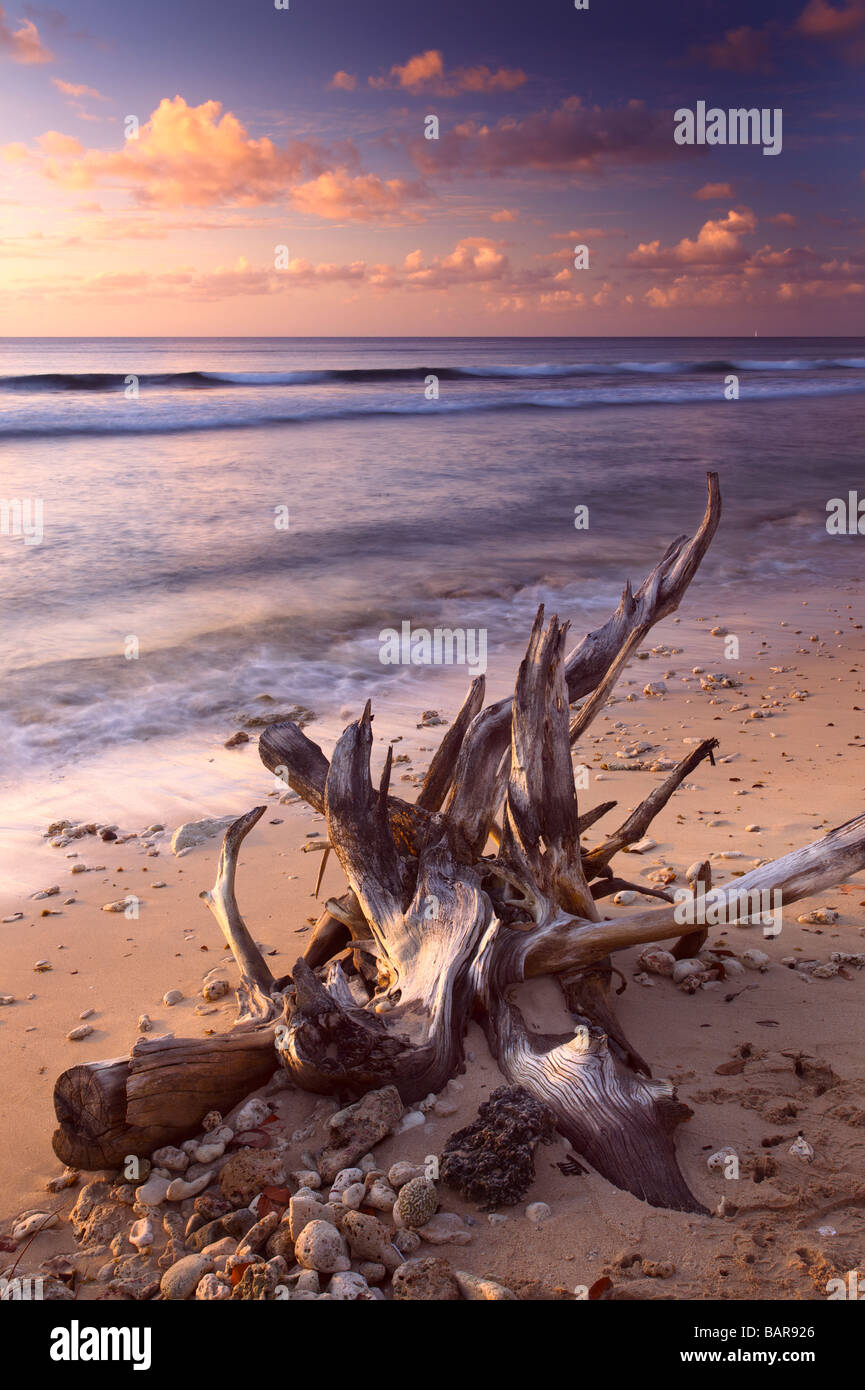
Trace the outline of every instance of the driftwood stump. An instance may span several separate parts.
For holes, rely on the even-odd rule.
[[[241,971],[238,1025],[228,1039],[175,1042],[143,1070],[140,1043],[130,1062],[77,1067],[58,1081],[58,1155],[79,1166],[150,1138],[197,1127],[202,1102],[226,1109],[238,1087],[279,1061],[299,1087],[348,1099],[392,1083],[407,1104],[438,1090],[464,1066],[464,1033],[471,1017],[479,1018],[504,1078],[547,1104],[576,1152],[611,1182],[656,1206],[702,1212],[677,1167],[674,1128],[691,1113],[667,1081],[655,1080],[617,1023],[610,986],[612,953],[638,944],[680,938],[675,954],[692,956],[704,942],[704,931],[683,932],[671,901],[609,921],[597,904],[628,884],[609,867],[616,854],[638,840],[693,768],[712,755],[718,741],[708,738],[683,759],[616,831],[592,851],[581,846],[581,834],[616,805],[612,801],[580,814],[571,754],[650,628],[677,608],[715,533],[722,511],[717,476],[709,473],[706,512],[694,536],[677,538],[636,592],[628,584],[612,617],[565,656],[567,627],[538,611],[512,697],[484,708],[484,677],[477,678],[433,759],[415,804],[390,795],[391,749],[376,787],[371,779],[372,721],[370,706],[341,734],[330,761],[295,723],[273,724],[260,737],[262,761],[327,820],[329,842],[345,874],[347,892],[329,900],[304,953],[287,978],[275,981],[240,916],[233,885],[241,844],[266,809],[259,806],[229,827],[215,885],[204,897],[219,922]],[[747,892],[779,889],[788,904],[865,867],[865,815],[802,850],[760,866],[723,891],[734,921]],[[575,1025],[569,1034],[543,1035],[530,1031],[512,995],[515,984],[541,974],[556,977]],[[708,887],[708,865],[700,865],[698,878]]]

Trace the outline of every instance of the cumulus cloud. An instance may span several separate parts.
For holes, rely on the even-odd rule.
[[[490,220],[496,223],[513,223],[519,218],[519,210],[503,208],[492,213]]]
[[[585,107],[577,96],[567,98],[556,110],[533,113],[522,119],[505,117],[494,125],[469,121],[458,124],[436,141],[416,140],[410,148],[415,162],[424,172],[436,170],[444,177],[452,171],[494,175],[525,171],[598,173],[608,166],[676,158],[684,151],[672,144],[669,113],[649,112],[642,101],[632,100],[620,108]]]
[[[5,54],[14,62],[25,65],[41,64],[53,61],[53,55],[42,43],[36,25],[30,20],[21,20],[19,29],[13,29],[5,13],[4,7],[0,4],[0,53]]]
[[[357,84],[357,77],[343,70],[339,70],[333,76],[328,85],[330,89],[349,91],[355,91]]]
[[[442,257],[436,256],[427,264],[420,249],[408,254],[404,263],[408,284],[416,287],[441,288],[471,283],[484,284],[502,279],[511,272],[508,256],[500,248],[500,244],[488,238],[472,237],[461,239],[451,253]]]
[[[636,267],[659,268],[672,268],[682,265],[717,265],[741,263],[748,259],[748,253],[742,243],[742,237],[756,228],[756,217],[750,209],[744,208],[737,210],[730,210],[725,218],[708,220],[700,229],[696,239],[684,238],[671,247],[663,248],[659,240],[641,244],[626,257],[628,265]]]
[[[469,68],[458,68],[446,73],[442,50],[431,49],[409,58],[405,64],[394,64],[386,76],[370,76],[368,80],[370,86],[375,89],[399,88],[414,94],[424,92],[446,97],[468,92],[478,93],[514,90],[526,82],[526,74],[520,69],[500,68],[494,71],[484,64]]]
[[[419,220],[419,213],[414,205],[424,192],[422,185],[397,178],[385,180],[372,173],[353,175],[343,168],[321,172],[315,179],[291,187],[291,201],[299,210],[331,220],[345,220],[392,223]]]
[[[171,100],[166,97],[141,128],[137,139],[127,139],[120,150],[84,149],[78,141],[49,132],[38,141],[42,151],[30,157],[45,176],[67,188],[82,189],[119,182],[139,206],[168,208],[186,205],[205,206],[226,203],[253,205],[283,198],[291,182],[307,172],[319,173],[326,165],[321,149],[309,141],[295,141],[279,147],[268,138],[252,139],[238,119],[229,111],[223,115],[221,102],[211,100],[190,107],[180,95]]]

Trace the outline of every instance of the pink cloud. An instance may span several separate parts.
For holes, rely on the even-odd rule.
[[[672,247],[662,248],[659,240],[641,244],[626,257],[628,265],[636,267],[672,268],[682,265],[718,265],[742,263],[748,259],[748,253],[742,244],[742,237],[755,229],[757,219],[750,209],[730,210],[725,218],[709,220],[701,227],[696,239],[684,238]]]
[[[795,215],[787,212],[779,212],[779,213],[767,219],[769,223],[783,226],[794,227],[798,224],[798,220]]]
[[[704,201],[721,199],[733,197],[733,188],[729,182],[721,183],[707,183],[697,190],[692,195],[695,199]]]
[[[427,91],[440,96],[453,96],[466,92],[476,93],[514,90],[526,82],[526,74],[520,69],[499,68],[495,72],[485,65],[456,69],[449,73],[445,72],[443,56],[441,50],[431,49],[413,56],[406,63],[393,65],[388,75],[368,78],[369,85],[376,90],[397,87],[413,93]]]
[[[520,213],[516,210],[504,208],[492,213],[490,219],[494,223],[512,223],[516,221]]]
[[[833,40],[847,38],[859,32],[865,25],[865,3],[861,0],[847,0],[838,9],[825,0],[810,0],[797,20],[795,27],[798,33],[808,38]]]
[[[767,71],[771,66],[768,61],[770,41],[770,25],[761,30],[756,30],[747,25],[727,31],[721,39],[704,45],[693,45],[689,57],[716,69],[741,72]]]
[[[385,181],[373,173],[353,175],[343,168],[324,171],[311,181],[291,187],[291,200],[299,210],[330,220],[375,221],[389,223],[420,219],[415,204],[424,191],[421,185],[396,178]]]
[[[415,287],[439,289],[455,285],[482,284],[503,279],[510,271],[508,256],[499,249],[499,244],[487,238],[472,237],[459,240],[453,252],[443,257],[434,257],[427,265],[420,250],[409,253],[404,264],[408,283]]]
[[[357,84],[357,77],[343,70],[339,70],[333,76],[329,84],[329,88],[334,90],[355,91]]]
[[[327,165],[322,151],[311,141],[295,141],[279,147],[268,138],[253,139],[232,112],[222,113],[222,103],[211,100],[194,107],[179,96],[164,99],[141,128],[137,139],[127,139],[120,150],[83,149],[77,141],[52,132],[38,141],[43,155],[34,153],[30,158],[46,177],[67,188],[84,189],[119,182],[140,206],[153,207],[206,206],[220,204],[252,205],[285,199],[292,182],[305,174],[321,172]]]
[[[22,20],[18,30],[13,30],[7,20],[4,8],[0,4],[0,52],[7,54],[14,62],[26,65],[41,64],[53,61],[53,54],[42,44],[36,25],[30,20]]]
[[[74,98],[88,97],[96,100],[105,101],[109,99],[96,89],[83,84],[73,84],[55,77],[51,81],[63,94]]]

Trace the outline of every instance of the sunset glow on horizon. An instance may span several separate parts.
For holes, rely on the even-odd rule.
[[[263,335],[809,335],[857,333],[865,303],[863,160],[858,132],[865,47],[865,6],[858,0],[727,5],[721,27],[680,0],[660,7],[596,1],[587,11],[546,0],[539,12],[517,3],[438,4],[409,11],[393,0],[361,7],[346,0],[292,0],[290,9],[199,0],[178,12],[165,0],[119,10],[104,0],[78,0],[74,7],[0,5],[0,62],[3,70],[0,223],[4,336]],[[679,145],[674,140],[674,112],[703,102],[711,107],[783,111],[783,149],[772,159],[757,145]]]

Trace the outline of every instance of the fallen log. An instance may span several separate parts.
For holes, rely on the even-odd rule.
[[[211,1110],[228,1111],[254,1089],[266,1083],[278,1064],[273,1045],[273,1027],[199,1039],[179,1039],[171,1036],[137,1040],[130,1057],[78,1065],[62,1073],[55,1084],[54,1103],[58,1126],[51,1141],[55,1154],[65,1164],[84,1170],[118,1168],[130,1154],[143,1158],[162,1145],[180,1142],[200,1130],[202,1118]]]

